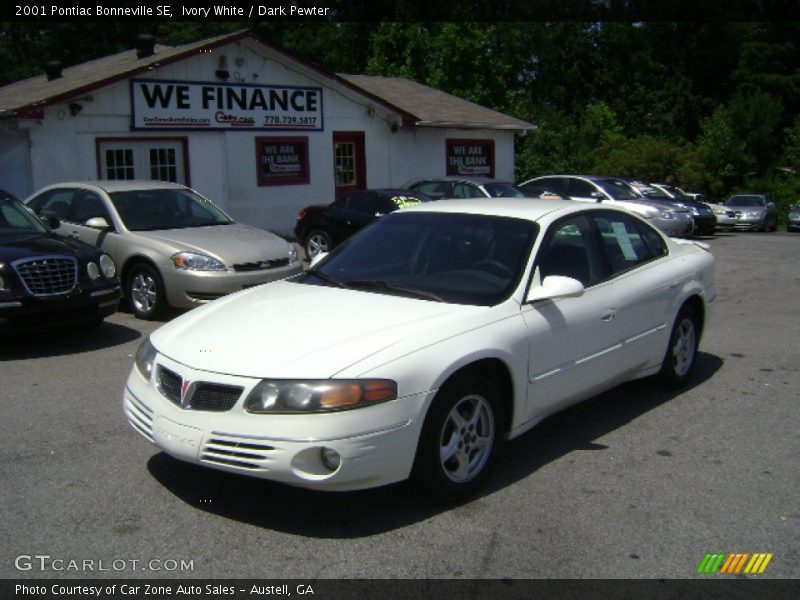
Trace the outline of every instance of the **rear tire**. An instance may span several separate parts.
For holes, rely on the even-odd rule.
[[[307,258],[310,261],[314,259],[318,254],[330,252],[333,246],[333,245],[330,235],[326,232],[322,230],[313,230],[306,238],[305,244],[304,246]]]
[[[677,389],[683,387],[690,379],[693,373],[696,362],[700,331],[699,326],[699,320],[694,309],[689,306],[684,306],[678,314],[673,326],[667,351],[663,360],[661,369],[657,377],[662,385],[670,389]]]
[[[467,376],[448,385],[439,391],[427,413],[421,433],[411,478],[424,493],[441,500],[452,501],[469,496],[481,486],[491,470],[495,457],[503,423],[502,406],[497,388],[488,380],[479,376]]]

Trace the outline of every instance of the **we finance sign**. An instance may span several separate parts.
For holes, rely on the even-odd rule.
[[[323,130],[322,89],[318,87],[272,86],[265,85],[149,80],[131,80],[132,128],[136,130],[177,130],[218,129],[234,131],[255,130]]]

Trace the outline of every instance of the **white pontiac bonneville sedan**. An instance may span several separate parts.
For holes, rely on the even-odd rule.
[[[500,439],[517,437],[554,412],[625,381],[655,375],[673,388],[684,384],[693,372],[699,339],[714,300],[714,258],[701,243],[669,240],[642,219],[621,209],[563,201],[497,199],[433,201],[385,216],[293,278],[236,293],[181,316],[154,332],[141,346],[124,391],[124,409],[132,427],[170,455],[192,463],[310,488],[349,490],[384,485],[411,477],[435,495],[450,499],[473,492],[487,475]]]

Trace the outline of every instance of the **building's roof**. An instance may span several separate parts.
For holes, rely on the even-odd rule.
[[[525,130],[534,128],[531,124],[424,85],[402,78],[355,75],[336,75],[306,61],[285,49],[265,41],[245,30],[179,46],[155,45],[155,54],[139,59],[135,49],[126,51],[63,69],[61,77],[49,81],[44,74],[0,87],[0,119],[26,115],[39,108],[80,97],[107,85],[184,59],[201,52],[246,38],[250,38],[324,76],[367,97],[393,111],[399,113],[405,126],[412,125],[418,126]]]
[[[508,115],[484,107],[477,104],[405,78],[376,76],[340,74],[340,77],[416,117],[416,126],[440,127],[477,128],[521,130],[534,129],[534,125]]]
[[[180,46],[155,45],[155,54],[142,58],[138,58],[136,48],[62,69],[62,77],[50,80],[43,74],[0,87],[0,118],[9,114],[14,116],[27,110],[60,102],[80,95],[125,78],[148,71],[195,54],[205,49],[233,41],[242,37],[243,31]]]

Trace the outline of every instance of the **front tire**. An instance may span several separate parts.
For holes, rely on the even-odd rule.
[[[412,479],[424,492],[442,500],[451,501],[463,498],[475,492],[482,484],[488,475],[495,458],[498,442],[502,429],[502,407],[497,389],[489,380],[478,376],[469,376],[448,385],[440,391],[434,399],[423,425],[412,474]]]
[[[163,313],[166,307],[166,294],[161,276],[155,268],[142,262],[132,267],[127,278],[126,293],[133,315],[144,320],[153,320]]]
[[[682,387],[688,382],[692,375],[695,367],[699,342],[699,320],[694,310],[689,306],[684,306],[678,314],[673,326],[667,351],[663,361],[658,377],[662,385],[670,389],[677,389]]]

